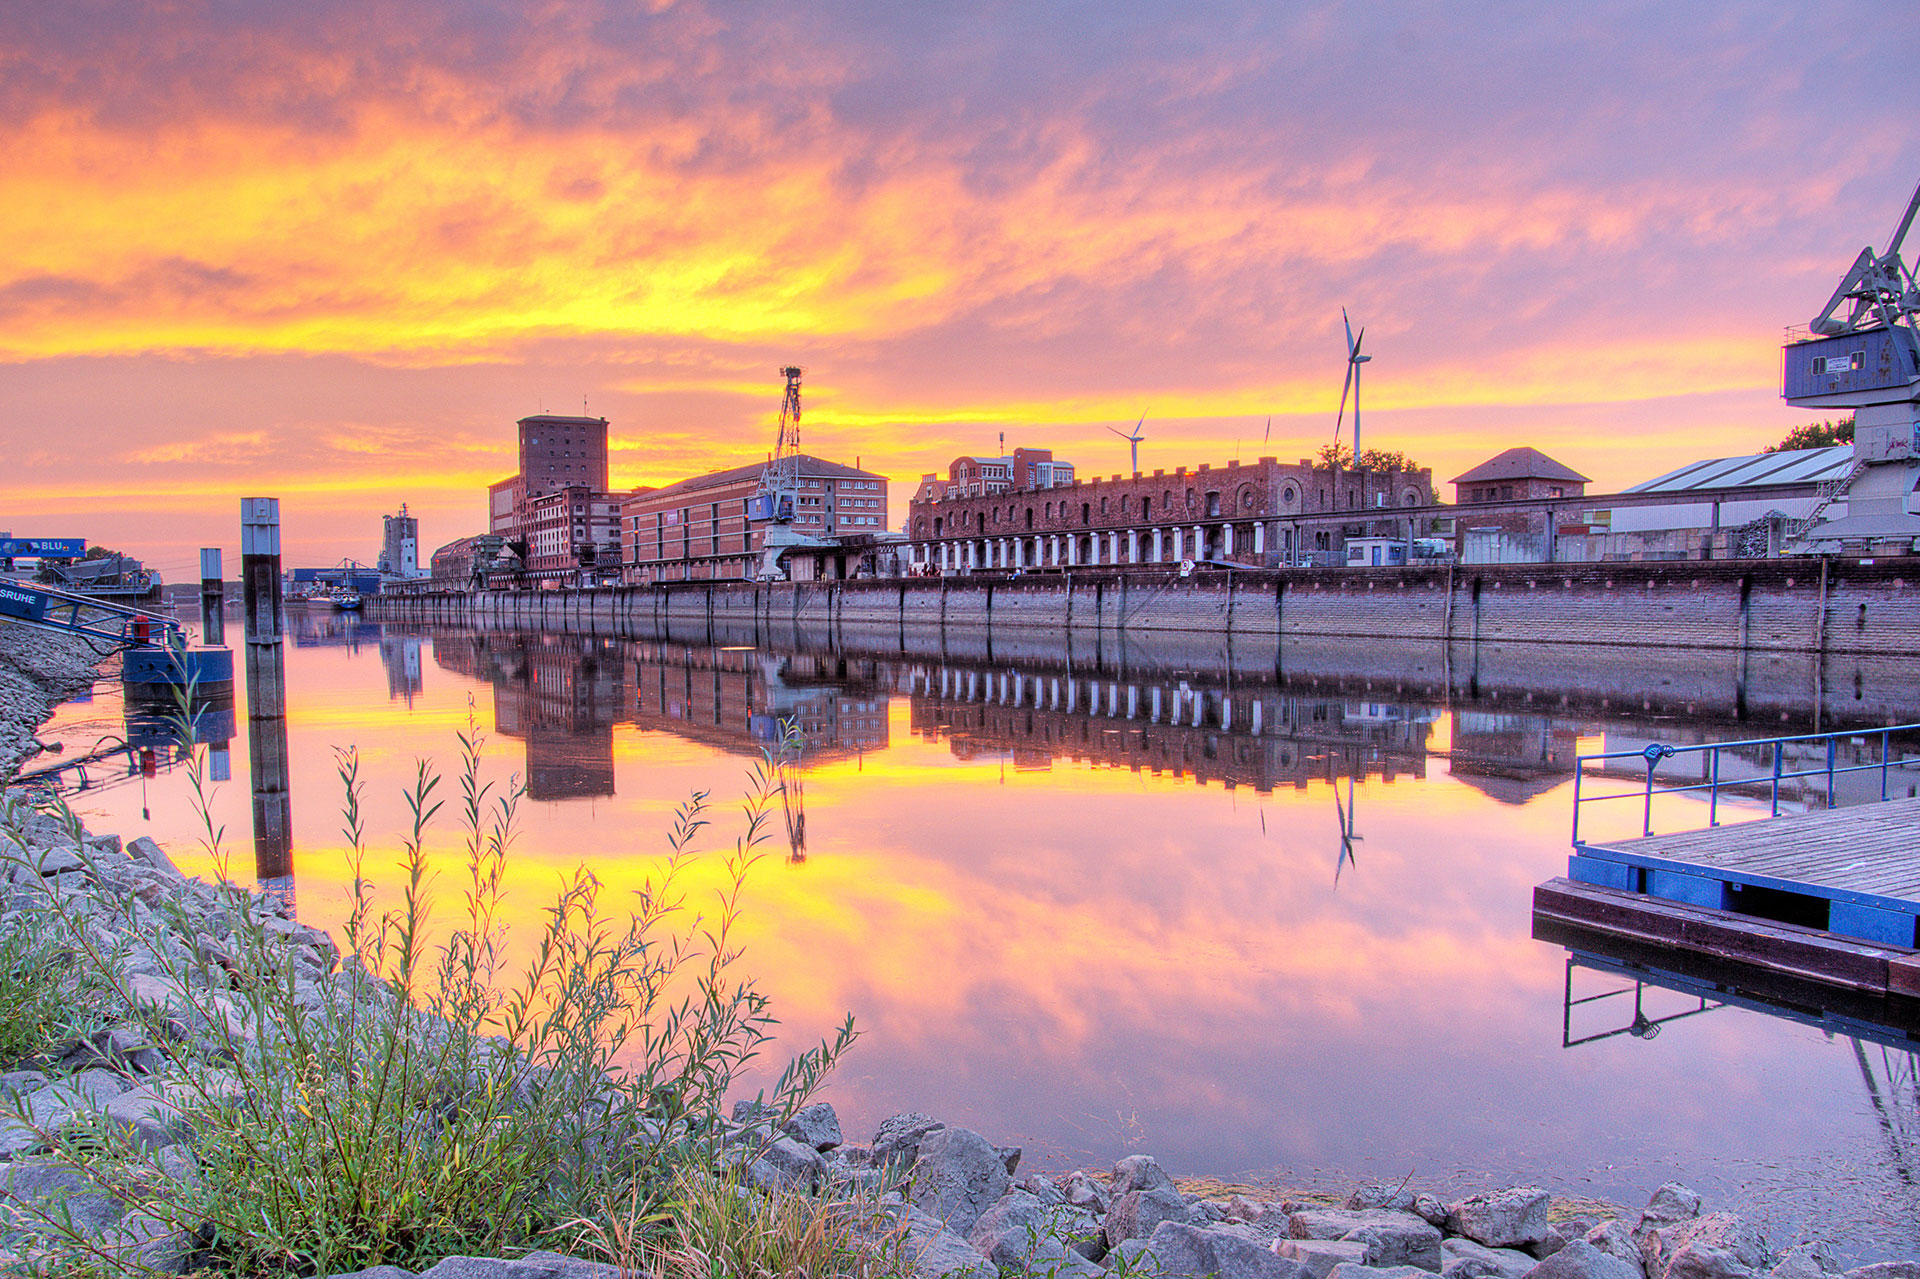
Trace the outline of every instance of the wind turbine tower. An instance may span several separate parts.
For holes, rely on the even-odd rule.
[[[1144,438],[1142,431],[1144,420],[1144,413],[1137,423],[1134,432],[1130,434],[1122,432],[1110,425],[1105,428],[1131,444],[1131,472],[1138,474],[1139,468],[1138,448],[1140,443]]]
[[[1356,338],[1344,307],[1342,315],[1347,345],[1347,367],[1334,439],[1334,467],[1338,467],[1338,442],[1350,391],[1354,409],[1353,449],[1356,466],[1358,470],[1361,449],[1360,366],[1370,361],[1372,357],[1361,353],[1361,345],[1364,339],[1364,325]]]

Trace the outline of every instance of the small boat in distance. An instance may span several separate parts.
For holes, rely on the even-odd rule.
[[[336,609],[343,611],[357,611],[361,609],[363,601],[361,595],[349,590],[340,590],[332,593],[330,597]]]

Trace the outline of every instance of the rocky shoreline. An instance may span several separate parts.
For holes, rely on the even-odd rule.
[[[101,658],[79,641],[11,624],[0,626],[0,771],[17,766],[42,751],[35,734],[56,705],[89,688],[98,676]]]
[[[1164,1276],[1192,1279],[1794,1279],[1920,1279],[1920,1263],[1892,1260],[1841,1272],[1828,1245],[1808,1242],[1775,1253],[1752,1225],[1731,1214],[1705,1211],[1698,1195],[1678,1184],[1659,1187],[1643,1210],[1611,1216],[1555,1212],[1548,1190],[1524,1185],[1443,1201],[1408,1184],[1360,1186],[1339,1205],[1185,1193],[1151,1155],[1128,1156],[1108,1170],[1021,1174],[1021,1151],[921,1113],[894,1115],[863,1145],[847,1144],[832,1106],[817,1102],[785,1118],[741,1101],[724,1125],[721,1161],[758,1193],[822,1195],[873,1204],[904,1265],[917,1279]],[[226,1067],[287,1029],[267,1022],[244,991],[283,981],[296,1006],[318,1012],[391,998],[325,934],[286,917],[281,900],[262,892],[186,878],[153,840],[94,835],[35,808],[23,792],[0,793],[1,925],[52,914],[73,927],[77,946],[112,967],[109,999],[92,1023],[28,1062],[0,1062],[0,1271],[31,1270],[52,1240],[79,1247],[106,1273],[186,1273],[203,1261],[207,1241],[197,1223],[155,1208],[195,1180],[203,1158],[194,1106],[245,1085]],[[26,749],[49,706],[93,677],[84,652],[51,638],[13,632],[0,645],[0,742]],[[620,1266],[537,1251],[514,1258],[450,1257],[417,1273],[436,1279],[626,1279]],[[72,1158],[92,1133],[123,1141],[133,1160],[123,1175],[108,1177]],[[385,1266],[353,1273],[360,1279],[407,1279],[416,1272]]]

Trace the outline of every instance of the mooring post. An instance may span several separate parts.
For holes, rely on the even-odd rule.
[[[201,621],[202,643],[212,646],[224,645],[224,620],[223,615],[224,591],[221,548],[200,548],[201,592]]]
[[[244,604],[249,757],[257,877],[291,907],[293,900],[288,750],[285,711],[279,504],[276,498],[246,498],[242,500],[242,575]]]

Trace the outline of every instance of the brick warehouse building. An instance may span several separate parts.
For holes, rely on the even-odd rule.
[[[758,570],[764,525],[748,523],[747,502],[757,490],[765,462],[716,472],[636,494],[623,503],[620,521],[620,557],[626,582],[637,584],[671,581],[750,580]],[[887,482],[885,476],[802,454],[797,459],[799,484],[793,528],[800,533],[844,540],[882,534],[887,528]]]
[[[518,472],[489,486],[489,531],[512,541],[526,541],[531,525],[530,503],[538,497],[575,486],[603,494],[609,485],[607,418],[538,414],[518,420]]]
[[[1344,563],[1346,539],[1369,536],[1408,537],[1428,534],[1432,511],[1402,517],[1398,511],[1434,506],[1431,471],[1340,471],[1310,463],[1283,464],[1268,456],[1257,462],[1086,480],[1063,486],[948,499],[941,485],[924,485],[911,503],[907,532],[911,562],[916,571],[933,573],[1145,563],[1176,564],[1185,559],[1261,566]]]

